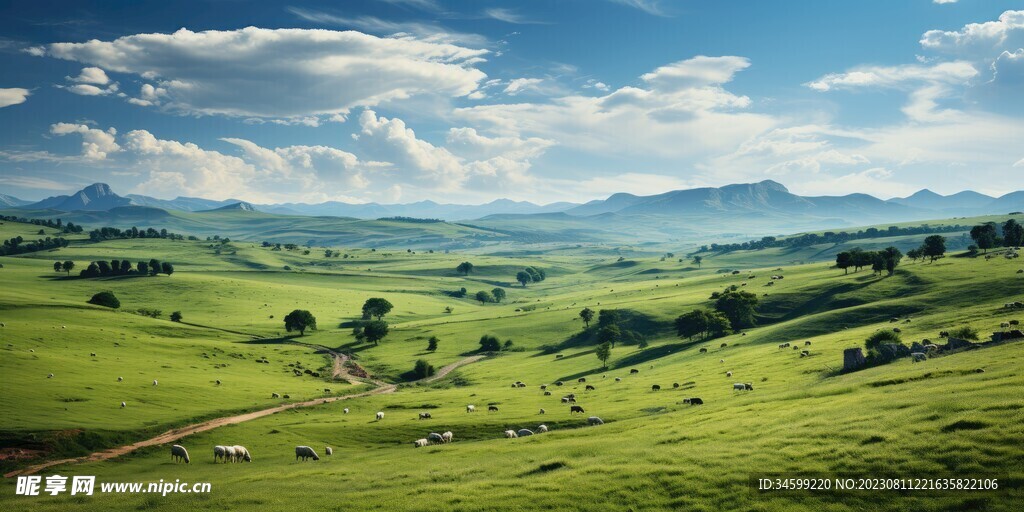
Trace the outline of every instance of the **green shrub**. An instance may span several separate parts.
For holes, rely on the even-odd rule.
[[[120,302],[112,292],[104,291],[105,292],[100,292],[92,296],[88,303],[116,309],[120,307]]]

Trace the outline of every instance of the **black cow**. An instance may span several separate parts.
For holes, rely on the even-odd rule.
[[[587,385],[585,388],[586,391],[592,391],[597,389],[595,387],[591,385]]]
[[[419,418],[420,420],[427,419],[431,419],[431,414],[428,412],[422,412],[424,413],[419,413]]]
[[[488,406],[488,411],[491,412],[496,412],[498,411],[498,407],[491,405],[492,406]]]
[[[638,374],[639,372],[639,370],[635,369],[631,369],[630,372],[630,374]]]
[[[654,384],[656,385],[652,385],[652,391],[657,391],[661,389],[660,385]]]
[[[585,413],[584,409],[580,406],[576,405],[572,405],[570,408],[570,412],[571,414],[578,413]]]
[[[688,399],[688,403],[692,406],[699,405],[703,405],[704,403],[702,399],[697,397],[693,397]]]

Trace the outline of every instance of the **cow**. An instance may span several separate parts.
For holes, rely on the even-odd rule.
[[[584,383],[586,382],[586,378],[582,377],[577,380],[578,383]]]
[[[639,370],[637,369],[631,369],[630,372],[631,376],[633,374],[638,374],[639,372]]]
[[[428,412],[423,412],[418,414],[419,418],[419,420],[430,419],[431,419],[431,414]]]
[[[692,398],[685,399],[686,403],[687,403],[692,406],[701,405],[705,404],[704,403],[702,399],[698,397],[690,397]]]
[[[584,409],[580,406],[576,405],[572,405],[570,408],[570,414],[581,413],[585,413]]]
[[[653,390],[651,391],[658,391],[661,389],[660,385],[656,384],[654,384],[651,389]]]
[[[489,405],[488,408],[488,412],[498,412],[498,407],[493,405]]]
[[[912,360],[915,363],[921,361],[925,361],[927,358],[927,354],[919,352],[915,352],[911,354]]]
[[[705,353],[707,352],[707,348],[700,348],[699,351],[699,353]]]
[[[591,385],[587,385],[585,388],[586,391],[593,391],[597,389],[595,387]]]

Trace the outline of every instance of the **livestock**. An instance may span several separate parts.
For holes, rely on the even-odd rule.
[[[431,419],[431,414],[428,412],[423,412],[418,414],[418,420]]]
[[[281,398],[286,399],[290,399],[290,395],[289,394],[285,394],[281,396],[283,397]]]
[[[382,420],[384,417],[384,412],[380,411],[376,413],[376,420]]]
[[[53,378],[54,376],[54,374],[53,373],[49,373],[47,377],[48,378]]]
[[[183,461],[186,463],[190,463],[189,455],[187,451],[183,446],[175,444],[171,448],[171,455],[172,461]]]
[[[587,385],[585,388],[586,391],[593,391],[597,389],[595,387],[591,385]]]
[[[157,386],[158,384],[158,382],[155,378],[153,381],[153,386]]]
[[[894,333],[901,333],[902,331],[901,329],[897,327],[892,329]]]
[[[656,384],[654,384],[651,389],[653,390],[651,391],[658,391],[661,389],[660,385]]]
[[[429,441],[426,439],[419,439],[415,441],[414,442],[414,447],[418,448],[421,447],[425,447],[429,445]]]
[[[570,408],[570,414],[581,413],[581,414],[586,412],[584,410],[581,406],[573,405]]]
[[[540,388],[541,390],[545,390],[547,389],[547,385],[545,384],[541,385]]]
[[[913,362],[925,361],[927,358],[927,354],[919,352],[915,352],[911,354],[912,359],[912,363]]]
[[[90,356],[93,357],[97,357],[97,354],[95,353],[90,353]]]
[[[488,412],[498,412],[498,407],[493,405],[489,405],[488,408]]]
[[[586,378],[582,377],[577,380],[578,383],[584,383],[586,382]]]
[[[567,404],[570,403],[570,399],[567,397],[563,397],[562,396],[561,401],[563,404]]]
[[[327,446],[326,448],[325,446],[325,454],[328,456],[332,456],[333,454],[333,450],[331,447]]]
[[[550,396],[553,394],[549,391],[545,391],[544,394],[544,396]]]
[[[805,341],[804,345],[807,346],[809,346],[813,343],[810,341]]]
[[[563,386],[564,382],[559,380],[555,382],[556,386]]]
[[[331,393],[331,390],[328,388],[324,388],[323,392],[328,394]]]
[[[800,352],[800,357],[805,357],[809,356],[809,351],[805,350]]]
[[[527,429],[522,429],[518,430],[517,435],[520,437],[524,437],[531,436],[534,434],[531,430]]]
[[[247,449],[244,446],[236,445],[232,447],[234,450],[234,461],[237,462],[243,461],[248,462],[252,461],[251,455]]]
[[[344,408],[343,411],[344,414],[348,414],[350,412],[349,409],[350,408]]]
[[[466,412],[469,413],[475,412],[475,405],[467,405],[466,408]]]
[[[615,379],[616,382],[621,382],[621,378],[617,377]]]
[[[224,446],[225,452],[225,458],[227,461],[234,462],[236,457],[236,452],[233,446]]]
[[[126,406],[126,402],[122,401],[121,404],[121,408],[125,408]]]
[[[588,417],[588,424],[594,426],[599,425],[603,425],[604,423],[602,419],[596,416],[590,416],[592,417]]]
[[[538,413],[542,415],[546,413],[545,409],[541,408]]]
[[[220,445],[216,445],[213,449],[214,456],[214,460],[215,464],[218,460],[226,461],[226,451],[225,446]]]
[[[1005,329],[1010,327],[1010,324],[1007,322],[1002,322],[999,327]]]
[[[548,428],[546,425],[542,424],[538,426],[537,431],[539,433],[544,433],[548,432]]]
[[[506,430],[504,433],[505,437],[509,439],[516,438],[518,437],[517,433],[513,430]]]
[[[117,380],[117,382],[121,382],[123,381],[123,377],[118,377]]]
[[[448,443],[452,442],[453,438],[453,434],[451,431],[447,431],[441,434],[444,443]]]
[[[295,451],[296,456],[296,460],[303,459],[301,460],[305,461],[311,457],[315,462],[321,459],[319,457],[311,447],[307,446],[296,446]]]
[[[726,372],[726,376],[729,377],[733,376],[731,371],[727,371],[729,372]]]
[[[753,388],[751,383],[735,383],[733,387],[734,392],[735,391],[753,391]]]
[[[680,386],[681,385],[677,382],[675,383],[673,383],[673,388],[679,388]]]
[[[699,351],[699,353],[705,353],[707,352],[707,348],[700,348]]]
[[[684,399],[684,403],[687,403],[692,406],[701,405],[705,404],[704,403],[702,399],[698,397],[690,397],[692,398]]]
[[[432,443],[443,443],[444,441],[443,436],[442,438],[441,434],[435,433],[431,433],[427,435],[427,440]]]
[[[724,359],[720,359],[720,363],[724,363],[725,361]]]
[[[280,396],[278,393],[274,392],[273,394],[272,392],[272,398],[276,399],[281,397]]]
[[[720,348],[726,348],[728,346],[727,343],[722,343],[720,346]]]
[[[630,372],[630,374],[638,374],[639,372],[639,370],[637,369],[631,369]]]

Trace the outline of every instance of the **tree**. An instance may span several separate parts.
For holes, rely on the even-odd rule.
[[[693,257],[693,263],[697,264],[699,269],[700,268],[701,268],[703,257],[699,255],[697,255]]]
[[[897,344],[901,343],[901,338],[899,334],[891,330],[881,330],[875,332],[866,339],[865,343],[865,347],[870,350],[879,348],[882,344]]]
[[[996,245],[996,239],[997,235],[995,227],[995,223],[990,222],[975,226],[970,230],[970,237],[975,240],[976,244],[985,252]]]
[[[425,359],[420,359],[416,361],[413,372],[414,376],[418,379],[423,379],[434,375],[435,371],[434,367],[427,362]]]
[[[853,255],[849,252],[845,251],[837,254],[836,257],[836,267],[844,270],[844,274],[848,274],[848,268],[853,266]]]
[[[506,293],[503,288],[497,287],[499,288],[494,288],[491,292],[495,302],[501,303],[506,297]]]
[[[720,336],[728,333],[731,329],[731,324],[728,318],[720,311],[699,310],[695,310],[676,317],[675,324],[678,336],[692,339],[695,336],[700,335],[702,339]]]
[[[752,293],[743,291],[729,291],[722,294],[715,304],[715,308],[727,317],[732,327],[737,328],[753,327],[756,323],[754,316],[755,311],[758,304],[758,299],[756,295]]]
[[[601,328],[598,332],[597,338],[599,343],[610,343],[613,348],[616,342],[618,342],[621,337],[621,331],[617,325],[608,325]]]
[[[579,312],[579,316],[585,323],[585,328],[589,328],[589,324],[593,319],[594,315],[594,311],[588,308],[585,308]]]
[[[541,282],[544,278],[542,274],[536,269],[532,267],[527,267],[523,270],[530,275],[532,282]]]
[[[1005,247],[1020,247],[1024,242],[1024,225],[1022,225],[1013,219],[1009,219],[1003,224],[1002,228],[1004,243]]]
[[[163,273],[169,276],[173,274],[174,270],[173,265],[167,262],[163,262],[161,265],[161,269]]]
[[[722,336],[730,333],[732,329],[732,326],[728,317],[720,311],[707,311],[708,325],[708,335],[714,337]]]
[[[979,338],[979,334],[977,330],[969,326],[963,326],[949,331],[948,336],[954,338],[965,340],[977,341]]]
[[[104,260],[96,261],[99,271],[100,275],[106,276],[111,274],[111,268],[109,262]]]
[[[55,272],[59,272],[62,271],[62,266],[61,262],[57,261],[55,263],[54,261],[53,267]]]
[[[921,248],[923,257],[928,257],[931,262],[943,257],[946,251],[945,241],[946,241],[945,237],[938,235],[931,235],[925,239]]]
[[[610,357],[612,348],[611,343],[605,342],[600,344],[597,348],[595,352],[598,359],[602,362],[603,368],[607,368],[607,361]]]
[[[903,256],[899,249],[891,245],[880,253],[884,263],[885,268],[890,276],[894,275],[895,269],[899,264]]]
[[[436,336],[432,336],[428,341],[427,351],[431,352],[435,352],[437,350],[439,341],[441,341]]]
[[[181,322],[183,318],[183,314],[179,311],[174,311],[170,316],[170,320],[173,322]]]
[[[609,309],[603,309],[599,311],[598,318],[598,326],[603,327],[616,324],[619,322],[620,318],[619,312],[617,310]]]
[[[362,308],[362,315],[364,319],[368,319],[374,316],[377,320],[381,320],[393,309],[393,305],[387,300],[383,298],[371,298],[366,300]]]
[[[155,258],[149,261],[149,271],[150,275],[154,276],[158,274],[162,269],[161,263]]]
[[[503,352],[504,351],[509,351],[513,348],[514,344],[513,340],[511,339],[507,339],[504,343],[502,347]]]
[[[141,261],[137,263],[137,267],[136,267],[139,273],[140,274],[144,275],[148,274],[148,271],[149,267],[148,263],[144,261]]]
[[[872,270],[874,274],[880,274],[885,268],[885,263],[884,259],[881,254],[872,252],[872,256],[873,254]]]
[[[532,279],[531,275],[525,271],[519,271],[516,275],[516,280],[524,287],[533,280]]]
[[[483,290],[476,292],[475,298],[483,304],[491,302],[495,300],[493,296],[490,292]]]
[[[131,272],[131,265],[130,261],[126,260],[122,260],[121,263],[121,267],[120,272],[123,274],[127,274]]]
[[[496,336],[490,335],[483,335],[480,339],[480,352],[496,352],[500,351],[501,347],[500,342]]]
[[[389,325],[384,320],[375,320],[365,324],[363,330],[363,335],[365,340],[376,345],[389,334]]]
[[[456,271],[464,275],[467,275],[473,271],[474,265],[467,261],[468,262],[463,262],[458,265]]]
[[[285,328],[289,333],[296,330],[300,332],[300,336],[304,335],[305,330],[309,329],[316,330],[316,318],[307,310],[300,310],[296,309],[284,317]]]
[[[915,262],[923,257],[923,248],[916,248],[914,249],[908,250],[907,255],[911,260]],[[977,251],[977,247],[973,245],[975,254]]]
[[[120,302],[112,292],[104,291],[105,292],[100,292],[92,296],[88,303],[108,307],[114,309],[118,309],[120,306]]]

